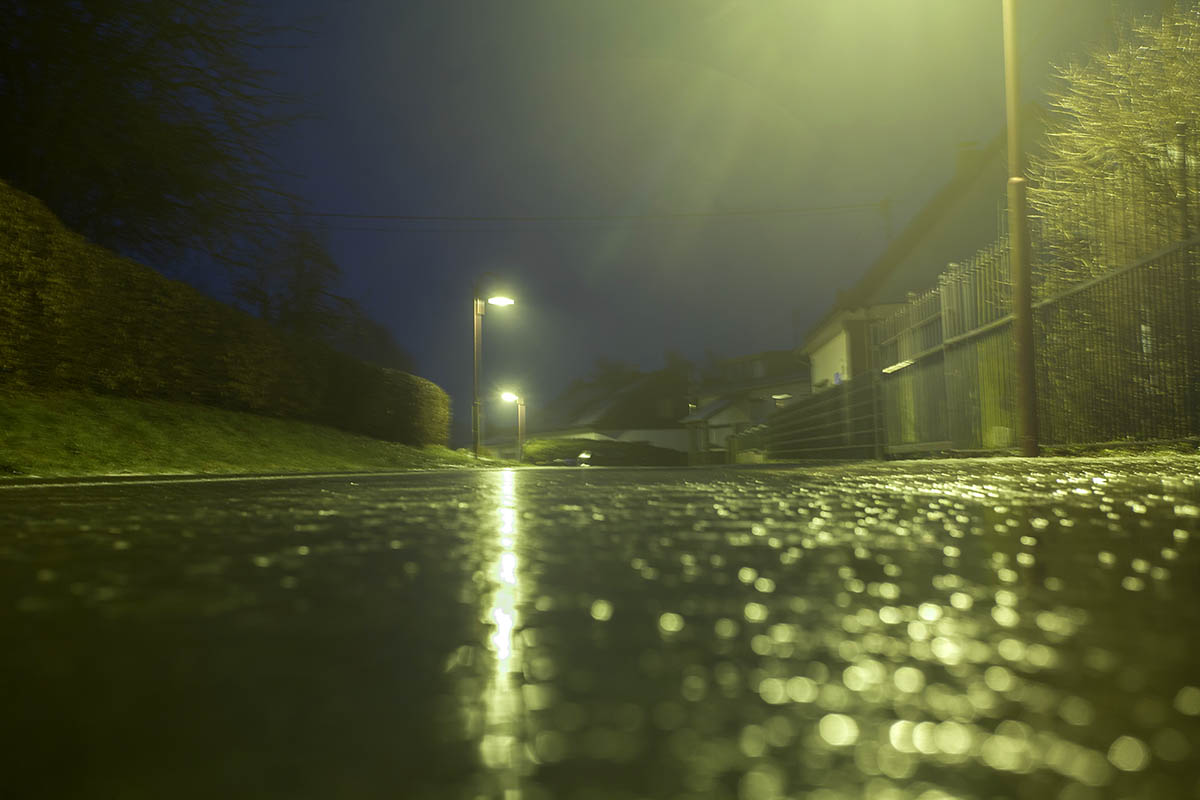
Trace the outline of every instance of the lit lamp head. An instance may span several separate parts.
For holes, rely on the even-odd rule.
[[[506,402],[515,402],[520,399],[518,395],[510,391],[504,391],[501,395],[501,399]]]
[[[515,305],[514,294],[505,281],[494,273],[488,272],[483,274],[476,284],[475,289],[477,299],[484,299],[488,305],[505,306]]]

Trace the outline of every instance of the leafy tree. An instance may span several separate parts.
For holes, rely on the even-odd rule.
[[[276,41],[281,33],[258,18],[251,0],[0,0],[0,177],[43,200],[67,224],[100,244],[159,265],[198,249],[229,263],[246,264],[265,219],[237,209],[261,209],[276,199],[273,187],[276,170],[265,150],[271,136],[286,120],[287,99],[267,88],[269,73],[254,65],[255,53]]]
[[[351,299],[330,295],[337,303],[334,313],[335,324],[325,337],[327,342],[344,353],[380,366],[412,373],[415,369],[415,363],[411,355],[397,343],[387,327],[368,316],[362,308]]]
[[[340,275],[340,268],[313,232],[302,227],[290,230],[279,250],[271,256],[270,272],[280,277],[279,291],[274,294],[272,320],[286,330],[309,338],[323,338],[336,327],[336,312],[330,303],[333,298],[329,291]]]
[[[370,318],[356,301],[333,292],[342,271],[318,236],[294,221],[290,226],[271,237],[264,255],[243,270],[235,288],[237,297],[261,318],[299,336],[322,340],[344,353],[380,366],[411,372],[415,367],[412,357],[398,344],[385,326]]]
[[[332,293],[341,270],[317,237],[290,214],[271,210],[293,203],[275,188],[282,173],[267,154],[272,139],[292,118],[292,100],[269,88],[270,72],[258,66],[260,51],[283,43],[289,31],[264,23],[253,0],[0,0],[0,177],[42,200],[71,227],[98,243],[162,268],[182,258],[215,259],[231,268],[235,295],[260,317],[302,337],[322,339],[349,354],[388,367],[411,371],[414,363],[383,326],[368,317],[356,303]]]
[[[595,384],[609,386],[618,386],[627,383],[639,374],[639,370],[633,364],[604,356],[598,356],[593,363],[591,372],[588,377],[588,381]]]
[[[680,350],[672,348],[664,351],[664,364],[666,369],[678,371],[686,373],[691,371],[694,365]]]
[[[1197,166],[1200,155],[1200,9],[1190,3],[1169,8],[1161,17],[1129,21],[1117,31],[1115,46],[1094,50],[1086,60],[1059,67],[1044,151],[1033,163],[1031,198],[1046,256],[1035,277],[1041,296],[1052,296],[1071,285],[1133,263],[1184,238],[1185,225],[1196,233]],[[1144,436],[1175,437],[1186,422],[1187,338],[1197,335],[1181,326],[1198,287],[1185,269],[1186,257],[1177,255],[1118,279],[1112,277],[1061,299],[1040,311],[1039,351],[1044,368],[1040,388],[1044,432],[1055,441],[1104,441],[1129,431]]]
[[[1117,31],[1116,46],[1093,50],[1086,59],[1057,68],[1058,87],[1052,92],[1045,147],[1031,166],[1031,204],[1038,217],[1042,242],[1052,257],[1053,268],[1046,271],[1042,291],[1046,294],[1132,261],[1180,238],[1184,199],[1189,201],[1194,219],[1200,116],[1200,8],[1177,5],[1160,17],[1131,21]]]

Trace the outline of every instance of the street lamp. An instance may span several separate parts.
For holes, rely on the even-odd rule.
[[[515,402],[517,405],[517,459],[519,462],[523,460],[523,449],[525,434],[525,399],[512,392],[506,391],[502,393],[501,398],[506,402]]]
[[[472,417],[473,451],[476,459],[480,457],[482,416],[479,394],[479,386],[482,345],[482,320],[488,304],[500,306],[512,306],[516,301],[505,292],[495,290],[492,276],[488,272],[482,281],[476,282],[473,288],[473,394]]]
[[[1003,0],[1003,13],[1009,177],[1007,185],[1008,193],[1010,267],[1013,287],[1013,315],[1016,367],[1017,423],[1020,452],[1022,456],[1037,456],[1039,452],[1031,287],[1031,250],[1025,170],[1021,139],[1020,89],[1017,38],[1017,0]]]

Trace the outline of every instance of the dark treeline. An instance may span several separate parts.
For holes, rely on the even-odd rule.
[[[99,244],[171,274],[172,265],[195,256],[221,270],[240,301],[260,316],[297,334],[322,338],[355,355],[400,369],[412,370],[412,362],[383,326],[369,319],[357,305],[333,293],[340,271],[322,243],[291,214],[274,211],[298,207],[279,187],[289,169],[271,159],[272,142],[301,114],[299,101],[271,88],[272,73],[258,66],[263,49],[295,45],[302,32],[270,26],[247,0],[0,0],[0,178],[41,199],[65,224]]]

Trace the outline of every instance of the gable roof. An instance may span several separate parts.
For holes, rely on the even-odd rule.
[[[997,169],[1006,170],[1007,155],[1006,150],[1007,132],[1004,128],[981,148],[960,151],[956,171],[949,181],[942,186],[889,244],[853,286],[838,293],[833,306],[814,324],[809,327],[800,340],[805,344],[819,331],[833,321],[839,312],[867,307],[903,298],[881,296],[890,281],[894,284],[899,268],[933,237],[939,225],[947,220],[990,173]],[[1032,102],[1023,107],[1026,123],[1023,136],[1027,150],[1040,134],[1047,112],[1040,103]],[[997,201],[1004,197],[1004,184],[997,180],[994,193]],[[981,241],[971,245],[967,252],[973,252],[991,241]],[[913,285],[906,289],[917,290],[929,287]],[[936,264],[940,271],[946,264]]]
[[[702,422],[732,405],[741,398],[739,395],[734,394],[719,397],[704,406],[693,411],[686,417],[680,421],[685,424]]]
[[[678,426],[678,417],[685,413],[689,377],[687,368],[676,366],[645,373],[635,373],[618,382],[610,380],[591,381],[577,380],[537,413],[535,425],[538,430],[653,428]],[[673,407],[670,415],[664,415],[658,407],[662,401]]]

